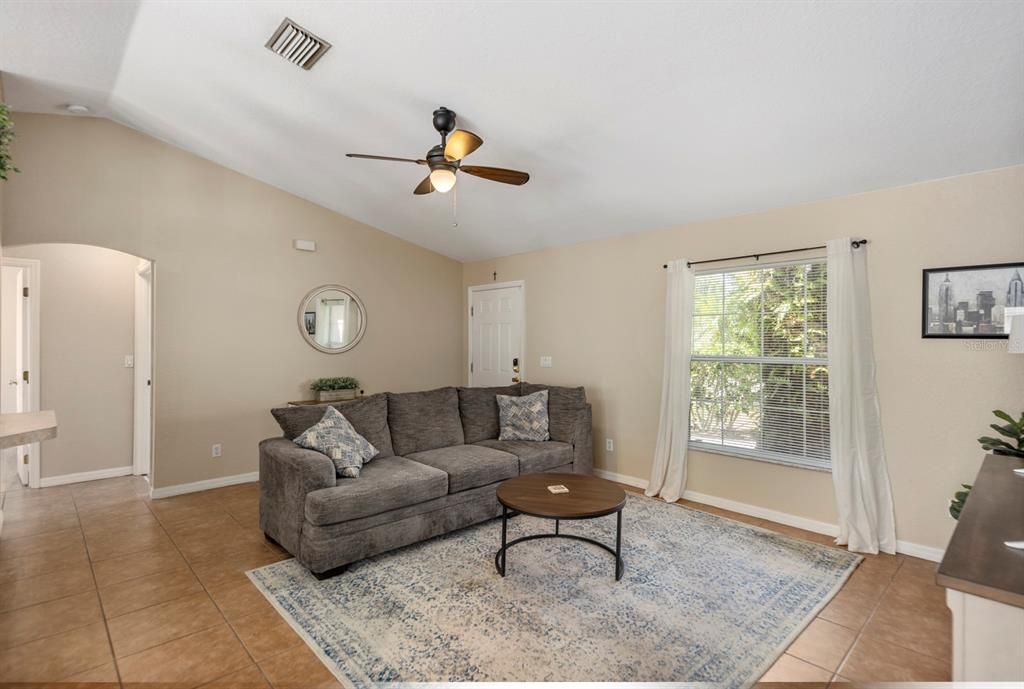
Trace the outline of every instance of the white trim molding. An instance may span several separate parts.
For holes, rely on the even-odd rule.
[[[125,466],[91,471],[74,473],[48,477],[44,477],[40,479],[40,487],[43,488],[63,485],[118,477],[132,475],[133,466]]]
[[[197,492],[244,483],[255,482],[259,480],[259,471],[248,473],[221,477],[189,483],[151,489],[151,499],[157,499]]]
[[[683,499],[730,511],[834,537],[838,534],[838,525],[807,518],[729,499],[688,490],[683,493]],[[897,552],[907,555],[935,562],[941,561],[945,550],[906,541],[897,541]],[[593,473],[601,478],[642,489],[647,487],[647,481],[634,477],[596,468]]]

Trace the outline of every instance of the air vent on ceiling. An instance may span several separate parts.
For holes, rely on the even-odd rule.
[[[266,44],[268,49],[304,69],[308,70],[330,49],[331,44],[316,36],[286,17]]]

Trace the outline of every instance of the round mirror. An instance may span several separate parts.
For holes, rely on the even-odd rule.
[[[303,336],[310,345],[320,351],[333,354],[347,351],[356,345],[363,336],[366,326],[366,318],[365,309],[360,299],[349,289],[340,285],[323,285],[312,290],[303,298],[298,311],[298,326]]]

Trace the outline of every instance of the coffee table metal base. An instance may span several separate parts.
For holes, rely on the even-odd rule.
[[[569,534],[560,534],[559,529],[559,519],[555,519],[555,532],[524,536],[507,542],[507,524],[509,516],[515,516],[520,513],[509,513],[508,508],[502,505],[502,528],[501,547],[495,554],[495,566],[498,573],[503,577],[505,576],[506,554],[509,548],[519,543],[532,540],[555,538],[569,539],[588,543],[599,547],[611,554],[615,559],[615,581],[621,580],[624,570],[624,562],[621,556],[621,544],[622,510],[616,512],[616,541],[614,549],[603,543],[587,537]]]

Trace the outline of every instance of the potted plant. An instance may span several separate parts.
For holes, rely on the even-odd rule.
[[[992,413],[1006,424],[1002,425],[992,423],[989,427],[1008,440],[987,436],[983,436],[977,439],[984,449],[998,455],[1004,455],[1024,458],[1024,411],[1019,419],[1015,419],[1005,411],[995,409]],[[962,490],[957,491],[950,502],[949,511],[953,519],[958,519],[972,488],[970,484],[961,484]]]
[[[13,165],[10,154],[10,145],[14,137],[13,125],[10,118],[10,109],[4,104],[0,102],[0,180],[7,180],[9,172],[16,172],[20,171]]]
[[[352,377],[329,377],[316,379],[310,386],[312,391],[316,392],[318,401],[324,402],[354,399],[357,395],[359,384],[358,380]]]

